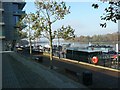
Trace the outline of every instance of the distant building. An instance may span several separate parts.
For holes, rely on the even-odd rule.
[[[19,2],[3,2],[4,0],[1,1],[1,0],[0,1],[0,43],[2,40],[2,46],[1,45],[0,48],[1,46],[3,51],[4,50],[6,50],[10,48],[13,49],[10,47],[14,47],[11,45],[15,45],[13,44],[17,39],[18,37],[17,30],[19,30],[19,27],[16,27],[16,24],[19,20],[24,13],[25,15],[25,11],[22,11],[22,10],[24,7],[26,3],[25,4],[24,0],[19,0]]]

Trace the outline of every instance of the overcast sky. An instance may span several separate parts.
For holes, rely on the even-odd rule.
[[[67,5],[71,7],[70,10],[71,13],[67,15],[66,15],[64,20],[61,20],[53,24],[52,27],[53,30],[57,30],[56,29],[61,27],[61,25],[70,25],[75,29],[75,33],[77,36],[84,35],[89,35],[91,36],[97,34],[104,34],[116,32],[118,31],[118,24],[116,24],[112,22],[108,22],[107,28],[101,28],[99,25],[101,21],[100,18],[101,14],[102,16],[104,12],[104,8],[109,5],[106,3],[96,2],[100,5],[99,9],[95,9],[91,7],[93,3],[96,3],[94,2],[87,2],[87,0],[84,0],[84,3],[83,1],[82,3],[83,0],[80,1],[82,2],[74,2],[73,1],[71,2],[66,2]],[[24,9],[27,12],[25,13],[35,12],[35,9],[34,2],[27,2],[27,3]]]

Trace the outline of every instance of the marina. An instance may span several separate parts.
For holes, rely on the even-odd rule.
[[[77,43],[69,42],[61,41],[59,45],[57,44],[57,40],[56,42],[53,42],[53,56],[57,56],[59,58],[65,58],[75,60],[81,62],[86,62],[92,64],[98,65],[106,67],[108,67],[116,69],[120,69],[119,64],[120,63],[118,58],[119,56],[119,52],[115,52],[117,51],[115,46],[117,45],[111,45],[113,44],[109,45],[105,44],[103,45],[87,44],[83,44],[76,42]],[[49,53],[50,51],[50,47],[48,42],[40,43],[39,41],[36,46],[34,43],[32,44],[33,50],[33,52],[39,52],[37,53],[42,52]],[[93,59],[95,58],[94,57],[98,59],[97,61]],[[96,62],[98,63],[95,63]]]

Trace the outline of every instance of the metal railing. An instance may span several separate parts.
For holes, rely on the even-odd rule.
[[[14,11],[13,14],[16,15],[21,15],[25,14],[25,11],[17,10],[19,11]]]

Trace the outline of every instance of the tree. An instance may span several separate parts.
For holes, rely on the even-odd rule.
[[[26,36],[29,40],[30,50],[30,54],[32,54],[32,40],[35,40],[37,37],[38,39],[41,34],[41,30],[36,23],[37,22],[37,18],[34,13],[28,13],[30,14],[26,14],[24,17],[24,18],[21,19],[18,24],[18,28],[19,26],[21,31],[21,29],[26,28],[24,29],[25,31],[26,32],[19,31],[20,36],[22,33],[22,36],[28,35]],[[36,22],[35,23],[35,21],[36,21]]]
[[[52,63],[53,58],[52,55],[53,51],[52,50],[52,42],[55,36],[53,33],[52,26],[52,24],[59,20],[64,19],[65,15],[69,14],[70,13],[69,11],[70,7],[67,8],[66,4],[64,3],[66,2],[57,2],[54,0],[50,0],[46,1],[42,0],[39,2],[39,0],[36,0],[35,3],[36,9],[37,7],[36,15],[34,15],[34,18],[36,18],[36,20],[34,20],[34,25],[38,27],[38,29],[44,31],[42,32],[46,32],[45,33],[44,37],[45,36],[48,38],[50,46],[50,66],[51,70],[53,68]]]
[[[42,36],[41,32],[34,29],[33,28],[34,32],[32,38],[33,41],[34,39],[34,47],[35,45],[35,39],[36,41],[36,45],[37,47],[38,38],[40,38],[41,34]]]
[[[24,18],[25,14],[23,14],[19,19],[19,20],[16,24],[15,29],[16,27],[15,36],[16,34],[16,39],[12,40],[11,46],[11,50],[14,50],[15,45],[17,41],[21,38],[25,37],[25,32],[24,34],[21,30],[27,26],[22,23],[22,19]],[[9,43],[8,42],[8,44],[9,44]],[[8,45],[8,47],[9,47],[9,46]]]
[[[120,5],[120,1],[119,0],[115,2],[114,0],[109,0],[111,1],[107,0],[101,0],[99,1],[107,2],[108,1],[109,2],[109,6],[105,8],[105,13],[101,16],[101,20],[104,20],[105,22],[104,23],[100,23],[100,26],[104,27],[105,29],[107,25],[106,21],[111,21],[115,23],[117,23],[117,20],[120,20],[120,9],[119,11]],[[97,4],[92,4],[92,8],[93,7],[96,9],[98,9],[99,5]]]
[[[23,21],[24,17],[28,14],[23,14],[20,18],[16,25],[16,28],[20,29],[18,30],[20,31],[27,27],[27,26]]]
[[[21,31],[19,29],[18,33],[19,39],[27,38],[27,32]]]
[[[58,46],[59,50],[60,51],[59,42],[60,37],[61,38],[65,40],[69,40],[75,38],[74,30],[75,31],[70,25],[69,25],[65,27],[64,28],[64,24],[63,26],[55,31],[54,30],[54,34],[58,39]],[[60,59],[60,53],[59,51],[59,57]]]
[[[75,42],[79,40],[79,42],[83,42],[87,43],[88,41],[88,37],[90,40],[90,42],[95,43],[110,43],[108,42],[113,43],[118,43],[120,34],[118,33],[120,32],[114,32],[116,33],[111,33],[110,35],[110,33],[103,35],[97,35],[89,36],[85,36],[75,37],[74,40]]]
[[[31,31],[34,31],[32,29],[33,25],[32,27],[33,23],[33,15],[35,14],[31,13],[30,14],[26,14],[26,15],[23,20],[23,22],[26,26],[27,24],[26,31],[27,33],[28,31],[28,36],[30,48],[30,54],[32,54],[32,40],[31,42],[33,35],[32,37],[32,33],[35,33]]]
[[[62,39],[67,40],[75,38],[74,30],[75,31],[70,25],[69,25],[65,27],[64,26],[64,25],[56,31],[54,32],[58,39],[60,38],[64,38]]]
[[[43,27],[42,26],[43,26],[43,23],[40,23],[43,22],[43,19],[42,18],[39,18],[39,13],[38,12],[36,12],[37,14],[32,14],[32,20],[33,20],[33,24],[32,24],[32,30],[34,30],[34,34],[33,35],[35,36],[32,38],[37,39],[40,38],[41,35],[43,35],[41,34],[43,30]],[[38,18],[39,18],[39,19]],[[41,24],[41,25],[40,25]]]

